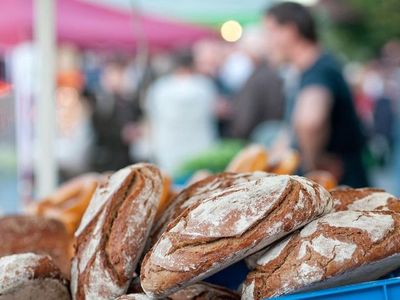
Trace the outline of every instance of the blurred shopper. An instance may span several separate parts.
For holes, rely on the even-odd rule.
[[[279,120],[283,119],[284,106],[283,85],[276,71],[266,62],[265,47],[265,42],[262,35],[261,30],[253,29],[246,32],[238,44],[240,48],[250,59],[253,66],[253,71],[242,87],[234,98],[233,104],[231,126],[231,135],[237,138],[249,139],[252,132],[258,125],[266,121]]]
[[[193,48],[194,64],[195,70],[201,74],[209,78],[213,84],[217,94],[217,99],[215,109],[217,120],[217,124],[218,136],[225,137],[229,135],[229,123],[231,115],[231,104],[230,97],[233,92],[227,81],[222,78],[223,72],[221,73],[223,65],[227,60],[227,56],[229,53],[229,47],[220,41],[216,40],[201,40],[195,44]]]
[[[70,72],[63,72],[58,75],[58,84],[56,102],[57,136],[56,141],[56,151],[60,174],[62,180],[68,179],[90,170],[89,159],[91,154],[92,140],[93,135],[90,120],[91,113],[90,106],[86,98],[82,95],[83,79],[80,71],[75,70]]]
[[[400,176],[400,40],[392,40],[386,43],[386,44],[383,48],[383,63],[388,73],[386,85],[387,89],[387,95],[393,100],[394,114],[394,131],[393,129],[394,137],[394,176],[395,180],[394,182],[396,195],[400,196],[400,186],[398,183]]]
[[[268,32],[267,37],[272,48],[274,60],[289,63],[301,71],[300,85],[291,114],[291,121],[296,139],[296,143],[302,153],[303,171],[322,169],[330,171],[339,179],[340,183],[356,187],[364,186],[368,184],[366,173],[362,160],[362,150],[364,146],[364,138],[359,121],[356,114],[350,89],[343,77],[341,69],[336,60],[319,46],[316,26],[310,12],[300,4],[289,2],[285,2],[276,5],[266,11],[264,23]]]
[[[106,64],[101,75],[101,89],[95,96],[92,118],[93,127],[95,135],[94,140],[94,148],[92,157],[92,168],[97,171],[117,170],[131,163],[129,149],[131,141],[124,139],[124,132],[128,126],[132,126],[132,122],[138,118],[135,114],[135,102],[127,96],[124,90],[124,77],[125,63],[118,61],[111,61]]]
[[[156,163],[165,171],[172,175],[184,161],[201,152],[209,148],[216,141],[216,129],[214,115],[214,110],[216,99],[216,94],[212,82],[207,78],[194,72],[193,59],[191,52],[183,51],[176,56],[176,66],[172,74],[161,77],[150,87],[146,103],[151,129],[152,149]]]

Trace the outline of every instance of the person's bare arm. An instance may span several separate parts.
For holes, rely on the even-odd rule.
[[[296,106],[294,111],[293,120],[294,129],[297,136],[298,141],[302,156],[303,165],[306,171],[316,169],[319,158],[323,155],[323,150],[326,145],[330,131],[330,114],[332,107],[332,100],[330,92],[323,87],[317,86],[310,86],[301,91],[297,100]]]

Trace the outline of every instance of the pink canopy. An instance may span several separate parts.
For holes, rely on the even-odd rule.
[[[215,32],[210,29],[197,26],[150,16],[139,15],[100,6],[80,0],[56,0],[57,13],[56,17],[57,39],[61,42],[71,42],[83,48],[96,49],[131,50],[136,47],[138,39],[138,30],[152,49],[165,49],[188,45],[199,39],[215,36]],[[33,9],[32,0],[0,0],[0,45],[8,47],[24,41],[32,39],[33,29]]]

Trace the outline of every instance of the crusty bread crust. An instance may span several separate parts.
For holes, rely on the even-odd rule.
[[[39,296],[39,299],[53,299],[66,300],[70,299],[67,280],[62,275],[59,268],[55,265],[52,259],[48,256],[29,253],[25,253],[6,256],[0,258],[0,299],[27,299],[22,296],[33,295]],[[51,295],[47,293],[51,291]]]
[[[125,293],[131,280],[134,276],[135,269],[142,252],[156,212],[158,207],[162,186],[162,180],[160,172],[155,166],[148,164],[137,164],[122,169],[112,175],[107,182],[99,187],[91,201],[88,208],[76,233],[76,254],[72,262],[71,279],[71,290],[74,299],[113,299]]]
[[[31,214],[53,218],[61,221],[66,227],[69,234],[73,235],[78,226],[83,214],[91,199],[98,184],[105,179],[104,175],[93,173],[88,173],[74,178],[61,185],[55,192],[39,201],[35,201],[26,207],[26,211]]]
[[[400,258],[398,254],[400,250],[400,214],[392,212],[373,212],[343,211],[326,215],[310,223],[301,230],[296,232],[267,249],[262,256],[258,258],[256,269],[249,273],[244,284],[242,299],[261,299],[278,296],[284,294],[321,287],[325,288],[368,280],[372,280],[392,271],[400,266]],[[389,264],[387,259],[392,257]]]
[[[353,210],[364,211],[385,210],[389,210],[397,212],[400,212],[400,201],[394,196],[388,193],[381,189],[373,188],[360,188],[356,189],[350,188],[344,188],[340,189],[335,189],[330,191],[334,202],[334,206],[333,211]]]
[[[159,219],[156,220],[152,228],[149,240],[149,248],[155,244],[161,235],[166,229],[169,223],[179,216],[185,209],[194,204],[199,203],[213,194],[231,186],[250,181],[263,177],[268,176],[268,174],[263,172],[245,173],[240,173],[240,174],[229,172],[226,172],[215,175],[211,175],[203,179],[192,184],[183,190],[172,200],[171,200],[166,209]]]
[[[0,257],[8,255],[28,252],[32,252],[38,254],[45,254],[49,255],[53,258],[55,263],[61,270],[66,277],[69,277],[70,261],[72,254],[72,240],[63,224],[59,221],[43,217],[35,216],[5,216],[0,218],[0,234],[1,238],[0,247]]]
[[[201,201],[196,201],[185,209],[176,219],[171,222],[151,251],[147,253],[141,267],[141,283],[144,290],[149,296],[162,297],[169,295],[180,289],[200,280],[269,245],[283,236],[331,210],[332,204],[330,194],[318,184],[297,176],[271,176],[262,172],[257,179],[234,184],[227,187],[216,189]]]

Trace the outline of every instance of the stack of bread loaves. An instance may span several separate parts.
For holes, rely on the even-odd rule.
[[[330,192],[314,181],[299,176],[279,175],[262,172],[227,172],[209,176],[190,185],[169,201],[165,188],[169,184],[154,165],[142,163],[121,169],[99,183],[75,233],[75,247],[71,265],[70,280],[56,266],[57,255],[49,253],[54,259],[36,252],[0,257],[0,299],[41,299],[112,300],[161,298],[171,300],[210,299],[261,299],[299,291],[315,289],[374,279],[400,266],[400,207],[395,197],[381,190],[373,189],[337,189]],[[238,293],[201,281],[242,259],[252,268]]]

